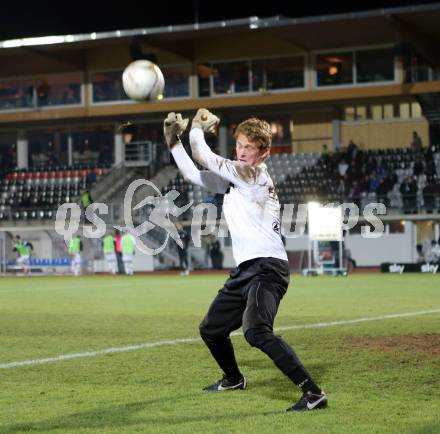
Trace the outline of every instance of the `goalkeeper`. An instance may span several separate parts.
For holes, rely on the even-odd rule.
[[[255,118],[248,119],[238,125],[235,132],[237,161],[232,161],[213,153],[205,141],[204,132],[214,132],[220,120],[206,109],[199,109],[192,122],[190,142],[194,160],[207,170],[198,170],[181,143],[180,137],[189,122],[179,114],[169,113],[164,122],[165,139],[179,168],[186,180],[213,192],[224,194],[223,210],[231,236],[233,252],[237,267],[231,271],[230,276],[216,296],[200,326],[200,331],[202,338],[224,374],[222,379],[206,387],[206,391],[222,391],[242,389],[246,388],[246,380],[238,367],[229,333],[242,326],[245,338],[250,345],[258,348],[269,356],[278,368],[303,391],[302,396],[288,411],[306,411],[326,407],[328,398],[303,366],[293,349],[283,340],[273,334],[273,324],[280,302],[288,287],[290,275],[286,254],[281,237],[279,217],[280,207],[273,183],[264,161],[269,157],[272,135],[268,122]]]

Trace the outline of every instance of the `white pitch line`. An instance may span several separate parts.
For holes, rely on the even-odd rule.
[[[89,357],[95,357],[101,355],[126,352],[159,347],[169,345],[173,345],[198,342],[201,338],[191,337],[171,340],[165,340],[156,342],[139,344],[87,352],[74,353],[45,358],[26,360],[0,364],[0,369],[8,369],[26,366],[40,365],[54,362]],[[278,327],[274,329],[275,332],[289,330],[328,327],[340,325],[353,324],[370,321],[377,321],[398,318],[418,316],[430,314],[440,313],[440,309],[434,309],[421,311],[392,314],[373,317],[366,317],[349,320],[345,320],[320,323],[306,324]],[[244,333],[239,332],[233,332],[231,336],[239,336]]]
[[[0,294],[7,293],[16,292],[14,293],[27,291],[36,292],[50,290],[66,290],[74,289],[78,290],[83,289],[106,289],[110,287],[119,288],[117,287],[126,286],[130,287],[137,286],[147,286],[146,280],[132,282],[127,280],[121,280],[118,282],[113,282],[105,284],[100,283],[93,285],[89,283],[85,282],[78,282],[79,284],[74,285],[35,287],[11,288],[0,288]],[[169,281],[165,282],[157,281],[154,285],[169,285]],[[206,279],[198,280],[198,283],[205,283],[210,281]],[[168,277],[174,277],[173,275]]]

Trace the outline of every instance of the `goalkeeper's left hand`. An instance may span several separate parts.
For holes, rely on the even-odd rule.
[[[193,119],[191,128],[199,128],[206,132],[214,133],[215,135],[216,129],[220,122],[220,119],[215,115],[208,110],[203,108],[200,108]]]
[[[181,114],[179,113],[170,112],[165,120],[163,125],[164,133],[165,140],[170,149],[175,145],[180,142],[180,137],[182,133],[186,130],[189,120],[190,119],[183,119]]]

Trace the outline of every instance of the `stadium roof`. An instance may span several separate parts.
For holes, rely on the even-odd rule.
[[[300,18],[291,18],[281,15],[265,18],[255,16],[246,18],[198,23],[97,32],[11,39],[0,41],[0,48],[4,49],[20,47],[68,44],[80,42],[92,42],[102,40],[148,36],[180,38],[192,38],[205,34],[214,34],[228,29],[234,31],[283,28],[282,32],[289,39],[295,38],[301,45],[308,49],[320,48],[324,45],[334,46],[342,37],[344,46],[347,40],[347,33],[350,33],[350,41],[355,45],[365,43],[383,42],[387,40],[395,40],[396,25],[392,19],[396,17],[404,19],[404,25],[409,27],[414,26],[422,28],[425,33],[431,36],[440,36],[440,3],[376,9],[372,10],[326,15],[318,15]],[[360,25],[369,30],[368,34],[362,31]],[[351,38],[354,34],[358,34],[356,39]],[[302,34],[306,27],[308,32]]]

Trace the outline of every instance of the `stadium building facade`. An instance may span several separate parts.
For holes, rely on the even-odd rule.
[[[412,170],[419,151],[410,148],[415,130],[424,148],[432,147],[434,168],[440,169],[440,117],[440,4],[295,19],[281,16],[265,18],[254,17],[220,22],[75,35],[53,36],[0,42],[0,150],[4,180],[3,194],[14,181],[43,184],[54,178],[61,178],[58,197],[76,201],[84,189],[91,189],[94,200],[120,201],[122,189],[144,169],[144,175],[159,181],[157,174],[162,171],[174,175],[162,176],[160,188],[182,187],[182,182],[170,166],[162,146],[162,119],[171,110],[190,116],[200,107],[205,107],[220,115],[222,122],[213,146],[224,156],[232,157],[234,142],[231,134],[238,122],[252,115],[268,119],[274,132],[273,154],[280,154],[271,165],[282,196],[307,199],[314,190],[295,192],[296,175],[311,173],[322,157],[323,148],[334,154],[343,151],[351,141],[357,145],[357,150],[390,159],[403,178]],[[407,262],[416,261],[416,244],[439,236],[439,198],[433,190],[433,208],[427,209],[420,184],[417,201],[407,213],[401,200],[394,213],[385,216],[387,237],[376,243],[386,243],[377,251],[388,252],[382,259],[365,251],[365,241],[355,233],[346,241],[360,265],[378,265],[386,259]],[[163,99],[147,103],[134,103],[123,92],[121,77],[123,69],[131,60],[145,58],[155,61],[163,71],[166,85]],[[0,222],[5,229],[53,225],[57,201],[45,202],[43,215],[38,213],[39,202],[19,207],[4,194]],[[136,148],[129,147],[123,123],[133,124]],[[297,251],[301,241],[289,239],[287,247]],[[202,201],[202,193],[191,190],[189,197]],[[287,164],[283,163],[285,154],[299,156]],[[226,244],[225,266],[232,265]],[[76,181],[65,189],[67,179]]]

